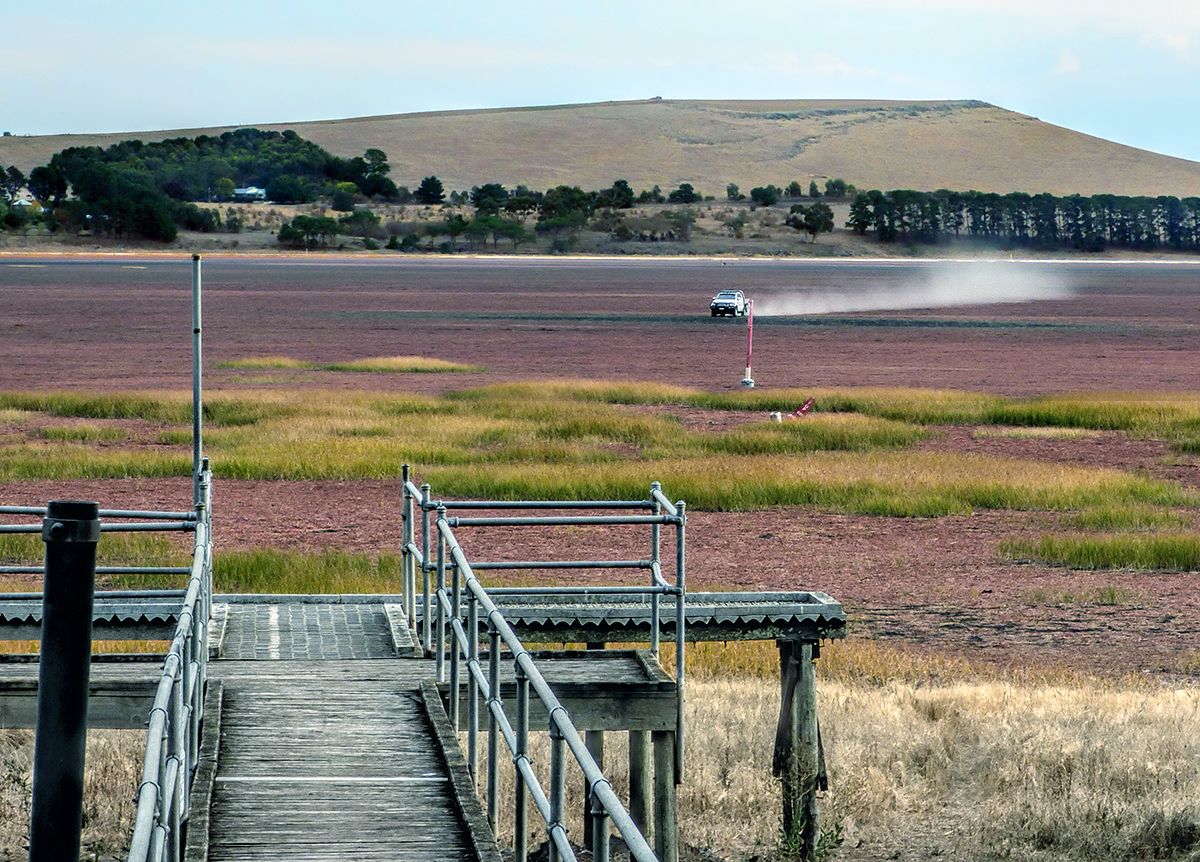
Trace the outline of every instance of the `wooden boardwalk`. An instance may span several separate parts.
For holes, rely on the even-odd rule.
[[[215,768],[195,791],[193,826],[187,859],[238,862],[253,860],[415,860],[500,860],[452,733],[439,705],[429,711],[421,686],[434,676],[432,662],[395,655],[382,606],[251,605],[231,607],[224,640],[229,654],[209,664],[209,679],[223,690]]]

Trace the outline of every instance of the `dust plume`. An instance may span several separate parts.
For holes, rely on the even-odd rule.
[[[1025,302],[1069,298],[1076,292],[1063,277],[1042,267],[1004,262],[936,264],[900,282],[855,289],[839,290],[800,289],[754,300],[755,316],[812,315],[834,313],[939,308]]]

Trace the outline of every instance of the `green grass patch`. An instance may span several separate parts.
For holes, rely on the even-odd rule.
[[[124,440],[129,437],[124,429],[108,426],[81,424],[80,425],[58,426],[34,429],[28,433],[31,438],[63,442],[92,443],[110,443]]]
[[[329,550],[312,554],[260,549],[244,551],[216,552],[213,558],[214,589],[220,592],[247,593],[399,593],[401,589],[401,564],[399,554],[384,554],[375,559],[365,554],[354,554],[339,550]]]
[[[1144,534],[1123,534],[1119,535],[1086,535],[1046,536],[1036,542],[1022,541],[1001,544],[1002,551],[1011,558],[1021,560],[1034,560],[1081,569],[1099,570],[1118,569],[1141,571],[1194,571],[1200,568],[1200,537],[1188,534],[1148,535]]]
[[[1066,516],[1063,521],[1064,525],[1078,529],[1102,532],[1125,532],[1188,529],[1194,524],[1193,519],[1183,514],[1165,509],[1138,505],[1099,505]]]
[[[781,423],[753,421],[719,431],[687,428],[677,417],[637,409],[636,404],[740,406],[751,417],[768,407],[792,409],[804,393],[739,392],[716,396],[655,384],[557,382],[491,385],[442,396],[303,390],[218,393],[205,407],[220,422],[205,431],[206,448],[220,477],[247,479],[328,479],[395,478],[409,462],[442,493],[488,497],[572,499],[645,498],[650,481],[663,480],[671,494],[699,508],[744,510],[776,505],[808,505],[855,513],[920,517],[965,513],[978,508],[1074,511],[1109,506],[1111,520],[1133,505],[1143,510],[1124,516],[1157,528],[1169,522],[1149,519],[1146,509],[1194,506],[1194,496],[1176,485],[1116,471],[984,456],[910,451],[928,432],[912,417],[940,420],[993,408],[998,399],[959,393],[895,390],[850,390],[820,394],[828,405],[871,412],[822,412]],[[0,480],[50,478],[187,475],[190,470],[190,423],[177,423],[158,431],[159,446],[17,439],[0,447]],[[188,403],[182,395],[161,397],[152,412]]]
[[[98,566],[187,566],[191,563],[192,537],[190,533],[174,535],[159,533],[125,533],[105,532],[98,543],[96,561]],[[46,547],[39,534],[0,534],[0,565],[40,565],[44,560]]]
[[[1020,597],[1027,603],[1033,605],[1056,605],[1069,604],[1111,606],[1128,606],[1144,603],[1132,591],[1125,587],[1114,585],[1104,585],[1096,587],[1075,589],[1047,589],[1041,588],[1029,591]]]
[[[182,423],[191,421],[191,402],[182,398],[158,398],[134,394],[27,393],[0,393],[0,409],[12,409],[61,417],[101,419],[144,419],[149,421]]]
[[[981,439],[996,438],[1019,439],[1076,439],[1096,436],[1102,433],[1094,430],[1078,428],[1044,427],[1030,427],[1028,428],[983,428],[976,430],[974,436]]]

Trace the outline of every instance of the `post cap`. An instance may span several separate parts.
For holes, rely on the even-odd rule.
[[[44,542],[61,542],[94,543],[99,542],[100,534],[99,504],[94,502],[76,501],[50,501],[47,508],[47,517],[43,520],[42,537]]]

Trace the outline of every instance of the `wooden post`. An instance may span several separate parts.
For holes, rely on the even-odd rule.
[[[817,723],[815,673],[813,662],[820,648],[812,642],[782,641],[778,641],[781,663],[781,708],[773,761],[773,771],[781,780],[784,837],[797,839],[802,860],[814,860],[819,831],[817,795],[820,766],[819,739]]]
[[[631,730],[629,734],[629,814],[647,841],[652,841],[653,827],[650,793],[653,772],[652,755],[648,732]]]
[[[654,826],[653,831],[655,854],[661,862],[678,862],[679,854],[677,828],[675,769],[675,731],[652,731],[654,770]]]

